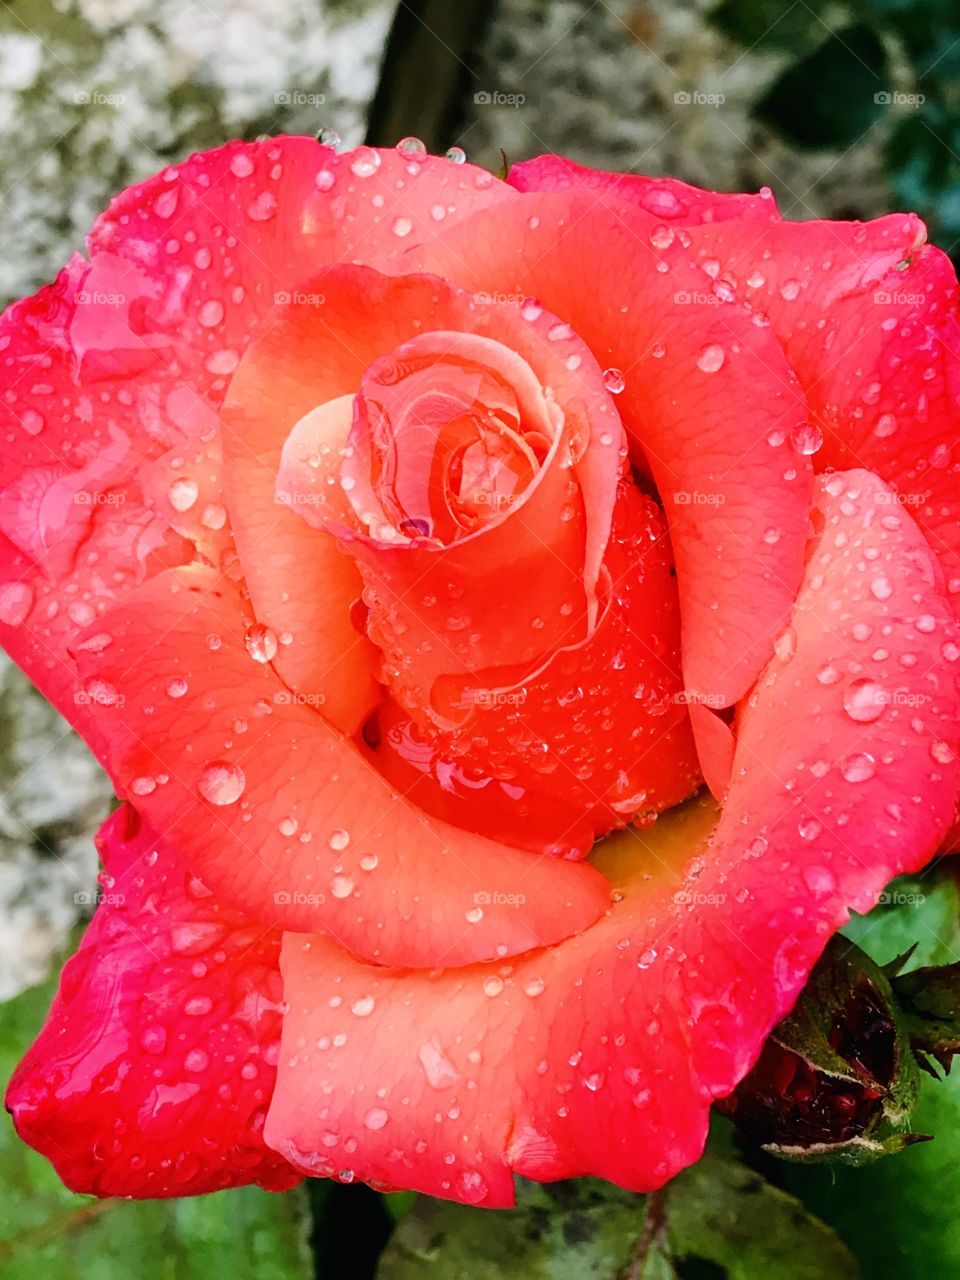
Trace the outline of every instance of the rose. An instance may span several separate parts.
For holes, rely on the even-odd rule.
[[[200,155],[119,197],[54,285],[5,313],[1,621],[6,647],[97,750],[126,803],[100,835],[108,891],[8,1097],[20,1133],[51,1158],[71,1187],[101,1194],[182,1194],[250,1180],[283,1187],[303,1172],[415,1188],[491,1207],[512,1202],[512,1172],[545,1179],[590,1172],[638,1189],[657,1186],[700,1153],[710,1102],[735,1088],[849,909],[868,910],[892,875],[919,867],[943,844],[958,794],[955,600],[958,596],[956,279],[912,215],[859,224],[781,221],[768,194],[724,197],[669,180],[598,174],[550,157],[515,166],[506,183],[405,144],[338,155],[308,139],[281,138]],[[715,795],[674,807],[698,785],[701,769]],[[595,837],[640,818],[591,853]]]

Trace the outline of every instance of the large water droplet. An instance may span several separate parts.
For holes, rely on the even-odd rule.
[[[614,395],[618,395],[622,393],[625,388],[625,379],[624,375],[620,369],[611,367],[603,371],[602,376],[603,383],[608,392]]]
[[[174,510],[182,513],[187,511],[196,503],[199,492],[198,484],[189,479],[181,478],[174,481],[170,486],[168,493],[169,501]]]
[[[703,373],[712,373],[717,371],[723,366],[725,359],[725,350],[720,344],[709,344],[703,348],[697,359],[697,366]]]
[[[262,624],[256,624],[247,631],[245,638],[245,646],[249,656],[258,662],[263,664],[271,662],[277,652],[278,642],[275,633],[268,627]]]
[[[790,443],[796,452],[805,456],[810,456],[816,453],[822,447],[824,438],[822,430],[815,424],[805,421],[793,429],[790,434]]]
[[[857,783],[866,781],[873,777],[876,771],[876,762],[870,753],[853,753],[841,762],[840,771],[845,780],[852,783]]]
[[[207,764],[202,771],[198,786],[201,795],[212,804],[222,806],[233,804],[242,796],[245,786],[245,775],[240,767],[218,759]]]
[[[859,722],[870,722],[879,719],[883,714],[889,702],[889,695],[881,685],[867,677],[852,682],[844,692],[843,703],[845,711],[852,720]]]

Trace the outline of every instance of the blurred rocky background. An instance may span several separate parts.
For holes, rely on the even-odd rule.
[[[349,145],[364,139],[385,146],[414,133],[435,150],[456,144],[488,168],[552,149],[593,165],[637,172],[668,173],[721,189],[772,187],[787,216],[868,217],[898,205],[915,208],[928,219],[935,240],[952,252],[960,235],[960,8],[951,0],[450,0],[9,0],[0,5],[0,236],[0,296],[14,298],[54,276],[112,193],[191,152],[236,136],[335,129]],[[42,979],[52,955],[87,907],[96,869],[91,836],[108,809],[110,790],[84,748],[13,667],[0,674],[0,999]]]

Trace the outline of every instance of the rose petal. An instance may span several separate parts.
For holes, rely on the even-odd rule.
[[[157,840],[132,809],[124,806],[106,821],[97,840],[108,871],[97,910],[76,955],[67,962],[45,1026],[10,1081],[6,1102],[20,1136],[50,1159],[72,1191],[103,1196],[185,1196],[253,1183],[280,1191],[298,1182],[297,1172],[263,1146],[262,1127],[273,1085],[280,1030],[279,935],[225,908],[196,877],[186,874],[165,842]]]
[[[650,830],[625,832],[601,847],[598,859],[616,890],[609,914],[579,937],[506,963],[419,974],[361,964],[325,938],[285,937],[282,964],[287,1001],[278,1085],[266,1127],[267,1142],[305,1172],[363,1179],[494,1207],[513,1203],[512,1173],[547,1180],[592,1173],[641,1192],[658,1186],[701,1154],[711,1099],[728,1094],[748,1070],[769,1030],[790,1008],[826,941],[853,909],[868,910],[889,878],[925,864],[952,818],[959,764],[942,742],[956,737],[959,708],[956,682],[944,679],[939,649],[944,635],[955,629],[925,540],[906,515],[892,528],[879,499],[888,489],[867,472],[850,472],[820,482],[817,509],[819,528],[792,621],[793,641],[780,646],[742,712],[732,786],[718,826],[713,802],[702,800],[663,816]]]
[[[813,459],[818,470],[862,466],[874,471],[897,490],[896,503],[906,507],[924,530],[946,573],[949,591],[960,610],[960,453],[955,442],[960,403],[960,323],[957,318],[958,287],[954,268],[944,252],[925,244],[926,228],[916,215],[894,214],[867,223],[815,221],[776,224],[765,228],[722,226],[696,228],[691,234],[697,256],[716,265],[748,304],[767,317],[805,391],[813,422],[826,438]]]
[[[278,294],[292,297],[299,282],[324,261],[388,258],[401,252],[419,235],[435,235],[438,209],[447,226],[468,211],[517,196],[482,170],[433,157],[416,158],[364,148],[337,155],[311,138],[282,137],[253,143],[237,142],[191,158],[123,192],[97,221],[89,239],[90,264],[75,256],[54,285],[9,308],[0,321],[0,424],[5,442],[0,467],[0,634],[9,653],[100,750],[67,649],[79,630],[147,575],[193,557],[193,548],[170,530],[184,532],[200,553],[233,573],[236,560],[222,502],[216,437],[218,408],[240,356]],[[301,635],[328,607],[333,576],[320,564],[312,581],[302,573]],[[269,616],[269,562],[259,575],[253,565],[249,580],[256,606],[264,594],[264,622],[284,631],[288,618]],[[277,659],[293,681],[302,669],[300,647],[290,646]],[[293,518],[271,507],[273,518]]]
[[[769,221],[780,218],[773,195],[768,187],[756,195],[736,193],[720,193],[702,189],[672,178],[602,171],[584,166],[559,156],[545,154],[510,166],[506,181],[520,192],[551,192],[575,188],[588,190],[612,204],[638,208],[667,222],[685,226],[729,220]]]
[[[81,667],[94,687],[111,690],[110,705],[99,708],[109,746],[106,763],[120,792],[134,794],[139,809],[215,892],[258,919],[296,929],[325,929],[357,953],[382,962],[418,965],[467,962],[512,953],[557,940],[592,923],[607,904],[609,886],[592,867],[536,857],[427,819],[392,790],[350,743],[325,722],[309,702],[291,695],[266,663],[255,661],[244,645],[243,619],[235,592],[199,565],[154,578],[102,623],[114,638],[109,648],[80,654]],[[522,909],[498,903],[478,910],[477,898],[492,884],[508,884],[526,899]]]
[[[788,444],[806,416],[797,382],[771,334],[758,327],[691,262],[677,232],[663,235],[654,220],[633,211],[615,215],[584,192],[529,196],[485,211],[454,229],[442,245],[424,246],[411,255],[418,266],[475,289],[534,295],[544,307],[571,323],[599,361],[621,371],[626,382],[617,407],[628,431],[650,465],[669,518],[683,614],[684,668],[688,690],[720,707],[736,701],[756,678],[790,609],[800,578],[812,475],[809,459]],[[584,264],[589,264],[592,288],[582,289]]]

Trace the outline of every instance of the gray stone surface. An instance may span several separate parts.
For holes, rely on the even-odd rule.
[[[32,289],[56,272],[112,194],[196,149],[212,146],[231,137],[281,132],[313,132],[332,121],[347,141],[359,142],[394,6],[392,0],[127,0],[13,0],[0,11],[0,117],[6,122],[0,143],[0,242],[8,247],[0,264],[0,293],[5,299]]]

